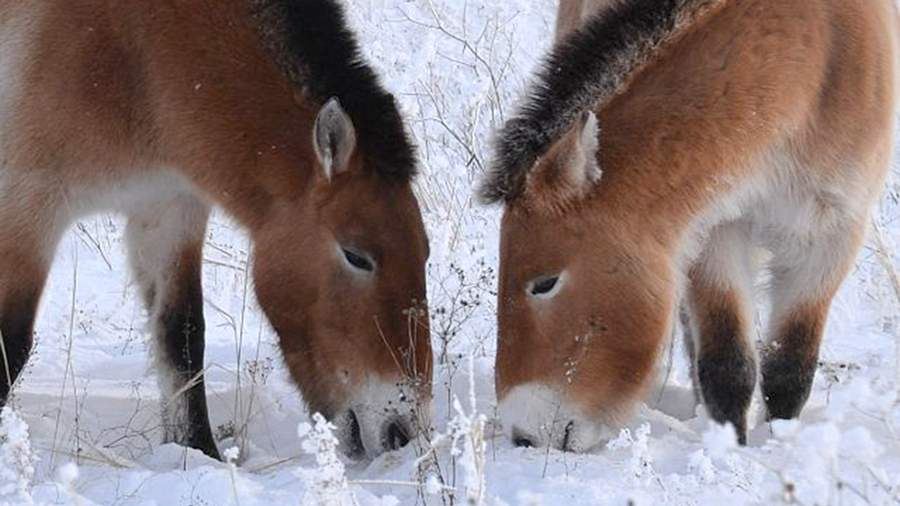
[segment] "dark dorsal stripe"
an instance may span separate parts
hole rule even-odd
[[[364,61],[354,34],[348,28],[343,9],[336,0],[252,0],[254,9],[264,40],[284,72],[314,101],[323,104],[332,97],[336,97],[353,122],[356,129],[358,146],[366,160],[381,176],[404,181],[413,177],[417,171],[413,145],[408,136],[394,99],[382,86],[373,69]]]
[[[634,74],[641,70],[663,46],[677,37],[701,15],[723,5],[728,0],[626,0],[618,2],[596,15],[577,31],[558,44],[547,57],[515,116],[507,122],[496,138],[494,161],[480,188],[480,198],[487,203],[513,200],[522,192],[528,172],[535,163],[575,122],[584,111],[601,107],[622,91]]]

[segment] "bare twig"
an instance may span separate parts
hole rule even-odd
[[[892,260],[892,253],[889,249],[883,235],[881,228],[874,219],[872,222],[873,236],[876,246],[876,255],[890,281],[898,304],[898,308],[900,308],[900,277],[894,267]],[[900,392],[900,332],[895,324],[894,329],[896,363],[895,364],[895,387]]]

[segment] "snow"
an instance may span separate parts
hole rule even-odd
[[[498,426],[493,388],[494,318],[499,210],[474,204],[472,189],[488,158],[490,133],[505,117],[551,39],[555,2],[550,0],[467,1],[461,0],[349,0],[351,19],[367,53],[399,100],[419,145],[424,173],[418,188],[431,238],[432,255],[428,273],[436,367],[434,436],[364,463],[337,456],[330,424],[307,413],[283,366],[272,333],[245,287],[249,242],[240,229],[219,213],[208,232],[204,272],[207,324],[208,393],[213,426],[229,463],[214,462],[199,452],[160,442],[158,394],[143,312],[125,262],[121,218],[107,215],[85,219],[70,231],[59,250],[39,315],[36,351],[18,387],[12,407],[0,414],[0,504],[156,505],[393,504],[589,505],[600,504],[895,504],[900,502],[900,421],[895,340],[900,341],[900,308],[873,246],[867,246],[834,303],[812,397],[799,421],[764,423],[759,415],[747,448],[734,446],[732,429],[713,425],[693,401],[683,352],[676,345],[666,386],[625,430],[606,447],[584,455],[512,447]],[[895,172],[877,219],[888,247],[900,252],[900,189]]]
[[[29,489],[34,473],[34,456],[31,450],[27,424],[11,409],[5,406],[0,413],[0,504],[31,504],[32,500],[29,494]]]

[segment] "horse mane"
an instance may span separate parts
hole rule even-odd
[[[634,77],[656,57],[663,48],[668,47],[700,19],[722,7],[729,0],[625,0],[615,3],[597,14],[576,31],[556,45],[545,60],[517,112],[505,125],[495,139],[494,160],[479,188],[479,197],[484,203],[510,202],[520,195],[530,170],[558,139],[568,131],[583,112],[604,106],[625,90]]]
[[[413,145],[408,135],[393,96],[383,88],[376,73],[364,60],[355,36],[348,26],[342,6],[335,0],[252,0],[251,7],[265,45],[273,55],[277,64],[290,80],[302,90],[306,96],[321,105],[335,96],[356,127],[358,145],[362,154],[379,175],[394,180],[407,181],[416,175],[416,159]]]

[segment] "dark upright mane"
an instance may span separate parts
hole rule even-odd
[[[529,171],[540,157],[569,129],[582,112],[601,107],[623,91],[633,76],[648,64],[660,49],[676,39],[698,19],[724,5],[728,0],[626,0],[617,3],[601,12],[554,48],[543,64],[535,81],[515,117],[508,121],[496,139],[494,161],[479,190],[481,200],[488,203],[513,200],[521,193]]]
[[[283,71],[313,99],[322,104],[332,97],[336,97],[353,122],[357,132],[358,145],[361,152],[380,175],[403,181],[409,180],[416,174],[416,161],[413,146],[408,136],[394,99],[382,86],[373,69],[363,60],[356,38],[347,25],[343,9],[336,0],[251,0],[265,42]]]

